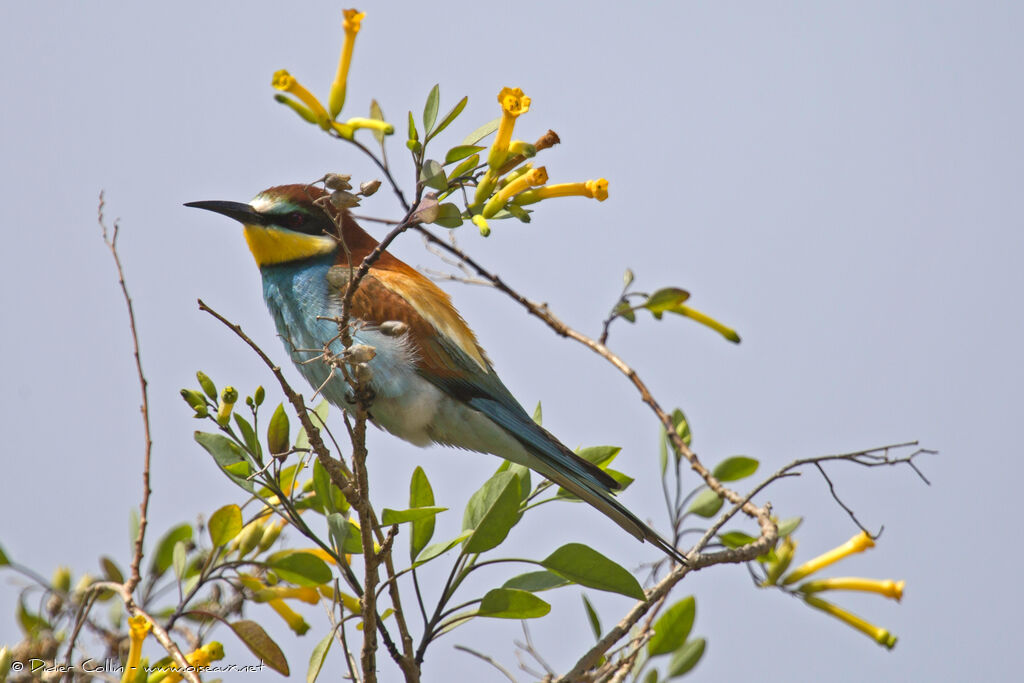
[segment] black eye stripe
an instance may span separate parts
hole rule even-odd
[[[272,216],[271,220],[274,225],[296,232],[312,235],[321,235],[332,232],[333,222],[324,215],[317,215],[298,210],[276,216]]]

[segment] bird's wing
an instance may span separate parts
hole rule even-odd
[[[497,376],[471,330],[451,304],[448,295],[413,269],[396,259],[382,268],[374,268],[363,280],[353,298],[352,315],[362,320],[379,324],[389,320],[398,320],[407,324],[419,358],[417,370],[421,376],[447,394],[487,416],[547,465],[544,474],[564,486],[566,476],[585,481],[588,487],[607,493],[619,489],[619,484],[604,471],[578,456],[533,421]],[[337,274],[332,280],[337,284],[340,278]]]
[[[606,472],[575,454],[548,432],[534,422],[497,376],[473,333],[452,305],[447,294],[413,269],[385,252],[379,264],[362,281],[352,300],[352,317],[376,324],[397,320],[407,324],[418,354],[418,374],[443,392],[480,412],[511,435],[530,455],[530,467],[595,507],[637,538],[648,541],[685,564],[685,557],[614,498],[612,492],[621,486]],[[344,290],[349,272],[347,267],[335,266],[328,281]]]

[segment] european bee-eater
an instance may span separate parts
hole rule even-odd
[[[502,383],[470,328],[451,304],[450,296],[413,268],[384,251],[358,286],[350,309],[352,341],[374,347],[376,354],[369,362],[373,397],[369,413],[374,424],[419,447],[434,443],[496,455],[532,469],[597,508],[638,539],[647,540],[681,562],[681,554],[611,495],[620,485],[603,470],[576,455],[533,420]],[[343,353],[335,318],[339,318],[350,274],[378,244],[345,210],[336,211],[321,200],[328,194],[315,186],[287,185],[267,189],[250,202],[204,201],[185,204],[225,215],[242,223],[245,237],[262,275],[264,297],[286,347],[301,374],[334,405],[351,411],[351,393],[341,375],[327,381],[334,369],[317,358],[326,343],[334,338],[332,352]]]

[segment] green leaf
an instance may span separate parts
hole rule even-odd
[[[433,559],[450,550],[468,538],[473,534],[473,530],[467,530],[455,538],[448,541],[440,542],[426,546],[418,555],[415,559],[415,566],[421,565]]]
[[[124,583],[125,579],[123,573],[113,559],[107,556],[101,556],[99,562],[104,576],[106,580],[117,583]]]
[[[722,544],[728,548],[737,548],[752,543],[757,539],[743,532],[737,531],[730,531],[719,534],[718,537]]]
[[[644,676],[643,683],[658,683],[659,679],[659,671],[656,669],[650,669],[646,675]]]
[[[0,566],[6,566],[10,564],[9,558],[4,551],[2,547],[0,547]]]
[[[471,145],[460,145],[450,149],[446,154],[444,164],[446,166],[457,161],[464,159],[487,148],[481,146]]]
[[[443,203],[438,206],[438,217],[432,222],[436,225],[451,229],[459,227],[464,223],[459,207],[453,203]]]
[[[427,476],[421,466],[417,466],[412,475],[410,486],[410,493],[409,502],[410,508],[432,507],[435,501],[433,492]],[[427,546],[433,535],[435,527],[435,518],[432,516],[413,521],[410,542],[410,559],[414,561],[422,549]]]
[[[424,130],[426,137],[425,142],[429,141],[431,131],[436,120],[439,104],[439,85],[435,84],[428,95],[424,108],[423,115]]]
[[[539,570],[518,575],[510,579],[503,584],[502,588],[509,588],[531,592],[539,592],[571,584],[572,582],[563,577],[546,570]]]
[[[494,548],[504,540],[511,529],[519,521],[520,479],[512,472],[499,472],[493,476],[476,492],[472,495],[466,506],[463,523],[463,530],[475,530],[467,540],[463,550],[467,553],[479,553]]]
[[[542,406],[541,401],[538,401],[537,405],[533,413],[532,418],[535,423],[539,426],[542,426],[543,418]]]
[[[354,528],[347,517],[339,513],[331,513],[326,516],[328,531],[335,552],[341,555],[345,553],[345,548],[352,546],[353,542],[349,538]],[[357,531],[355,535],[359,543],[359,552],[362,551],[360,534]]]
[[[280,648],[258,623],[250,620],[240,620],[228,624],[239,638],[254,655],[268,666],[284,676],[290,676],[290,670],[284,654]]]
[[[778,536],[780,539],[792,534],[800,525],[802,522],[802,517],[793,517],[781,521],[777,523],[778,531]]]
[[[466,145],[474,145],[481,141],[483,138],[497,130],[500,122],[500,117],[492,120],[484,124],[472,132],[463,140],[461,144]]]
[[[283,404],[279,404],[272,416],[267,429],[267,440],[269,451],[272,455],[276,455],[284,453],[288,451],[290,446],[289,431],[289,420]]]
[[[328,583],[333,577],[330,567],[321,559],[317,556],[306,552],[289,551],[277,553],[268,558],[267,563],[282,579],[299,586],[310,586],[315,587]]]
[[[224,435],[196,431],[193,438],[212,456],[222,470],[238,485],[250,493],[254,492],[254,484],[247,479],[252,470],[240,447]]]
[[[619,316],[631,323],[634,323],[636,319],[635,313],[629,301],[623,298],[615,305],[612,311],[616,316]]]
[[[187,550],[184,541],[178,541],[174,546],[172,552],[172,564],[175,576],[180,580],[184,577],[187,560]]]
[[[469,173],[480,164],[480,154],[474,154],[457,165],[449,174],[449,178],[453,180],[461,177]]]
[[[325,514],[345,512],[350,508],[348,502],[341,490],[333,484],[328,473],[318,459],[314,459],[312,478],[315,495]]]
[[[386,508],[382,509],[381,525],[388,526],[417,521],[429,517],[434,517],[438,513],[446,510],[449,508],[428,506],[428,507],[411,508],[404,510],[394,510]]]
[[[758,460],[744,456],[733,456],[724,460],[714,467],[712,474],[718,479],[723,482],[734,481],[747,477],[753,474],[757,471],[759,464]]]
[[[681,409],[677,408],[673,411],[671,418],[676,431],[686,446],[691,446],[692,436],[687,418]]]
[[[335,637],[335,632],[332,628],[323,639],[317,643],[311,654],[306,679],[308,683],[314,683],[319,675]]]
[[[250,423],[238,412],[234,412],[233,417],[241,433],[246,446],[257,459],[262,459],[262,450],[255,432]]]
[[[708,488],[704,488],[694,499],[687,511],[688,513],[692,513],[705,518],[713,517],[719,511],[723,504],[723,499]]]
[[[371,101],[369,113],[369,118],[376,120],[382,121],[386,120],[379,104],[376,99],[372,99]],[[379,144],[384,145],[385,133],[381,130],[373,129],[372,134]]]
[[[17,615],[19,624],[25,634],[31,640],[35,640],[39,633],[45,630],[50,630],[51,626],[45,619],[36,614],[29,612],[25,606],[23,599],[19,599],[19,607]]]
[[[570,543],[559,548],[540,563],[544,567],[576,583],[599,590],[617,593],[640,600],[644,599],[645,595],[637,579],[626,569],[589,547],[578,543]]]
[[[451,124],[464,109],[468,102],[468,97],[464,96],[445,116],[432,131],[427,139],[431,139],[436,136]]]
[[[158,543],[152,556],[150,574],[157,576],[162,575],[172,564],[175,544],[181,541],[191,541],[193,537],[193,530],[190,524],[181,524],[169,530]]]
[[[673,653],[668,666],[667,672],[670,678],[681,677],[694,668],[701,658],[705,650],[706,642],[705,638],[696,638],[685,643]]]
[[[599,467],[603,468],[611,463],[621,451],[622,447],[612,446],[594,446],[583,448],[577,450],[577,455]]]
[[[506,588],[497,588],[489,591],[483,598],[477,611],[478,616],[497,618],[522,619],[536,618],[544,616],[550,612],[550,605],[530,592]]]
[[[312,411],[306,411],[313,425],[319,429],[323,429],[326,425],[326,419],[328,415],[329,405],[326,400],[321,400]],[[309,438],[304,427],[300,427],[294,443],[295,449],[309,449],[310,445]]]
[[[587,597],[585,595],[581,595],[588,620],[596,641],[600,639],[603,631],[598,614]]]
[[[242,513],[238,505],[230,504],[220,508],[211,515],[208,524],[208,531],[212,542],[215,547],[225,545],[239,534],[243,526]]]
[[[695,615],[695,600],[693,596],[688,596],[675,604],[662,614],[653,626],[654,633],[647,645],[650,657],[669,653],[682,646],[691,631]]]
[[[652,312],[656,317],[660,318],[663,313],[686,301],[690,297],[689,293],[684,290],[672,287],[659,289],[655,292],[643,303],[643,307]]]
[[[424,162],[421,170],[420,179],[427,186],[440,191],[447,189],[448,181],[443,168],[440,163],[433,159],[429,159]]]

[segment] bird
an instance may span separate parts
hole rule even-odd
[[[372,347],[375,353],[368,362],[372,400],[369,409],[371,422],[395,436],[420,447],[435,444],[492,454],[535,471],[590,504],[636,538],[653,544],[678,562],[686,563],[682,553],[613,497],[620,485],[605,471],[574,453],[532,418],[504,385],[470,327],[453,306],[449,295],[421,273],[384,250],[358,283],[349,307],[352,342]],[[348,210],[331,207],[328,192],[315,185],[289,184],[267,188],[248,203],[216,200],[189,202],[184,205],[217,213],[242,223],[246,242],[261,272],[264,298],[279,334],[299,373],[332,404],[351,412],[354,398],[347,383],[323,358],[325,343],[337,355],[344,353],[337,326],[351,274],[380,243],[358,225]]]

